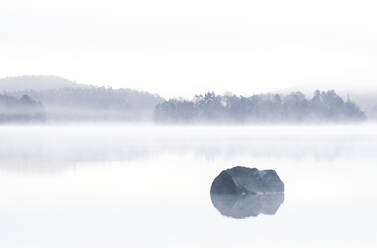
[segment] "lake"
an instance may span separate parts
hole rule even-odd
[[[22,126],[0,126],[0,246],[9,248],[18,247],[171,247],[377,247],[377,134],[377,125],[259,126],[169,126],[105,124],[89,125],[71,125]],[[238,165],[261,169],[274,169],[285,184],[284,201],[275,214],[261,214],[255,217],[239,219],[224,216],[213,206],[210,195],[211,183],[221,171]]]

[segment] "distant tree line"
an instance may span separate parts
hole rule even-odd
[[[358,106],[349,100],[345,101],[332,90],[328,91],[322,91],[316,90],[313,97],[308,100],[302,92],[295,92],[287,95],[271,94],[260,94],[247,97],[232,95],[217,95],[213,92],[209,92],[204,95],[197,95],[193,100],[173,99],[158,104],[155,108],[154,117],[157,122],[187,123],[200,122],[230,122],[234,123],[283,122],[340,122],[361,121],[366,119],[366,115],[360,110]]]
[[[259,94],[247,97],[228,94],[224,95],[218,95],[210,91],[204,95],[196,95],[193,100],[175,99],[165,100],[157,95],[128,89],[116,89],[101,87],[89,87],[85,88],[69,88],[42,90],[34,90],[10,92],[9,95],[0,95],[0,122],[21,121],[41,121],[45,120],[76,121],[150,121],[178,123],[264,123],[269,122],[273,123],[322,122],[344,122],[361,121],[367,118],[360,108],[348,99],[345,101],[333,91],[315,91],[313,97],[308,99],[302,92],[294,92],[288,95],[272,94]]]
[[[26,94],[35,99],[42,102],[45,107],[49,120],[74,121],[128,121],[153,120],[154,107],[165,100],[161,97],[145,92],[128,89],[113,89],[109,87],[98,87],[92,86],[84,88],[64,88],[60,89],[36,90],[17,91],[9,93],[13,96],[18,97]]]
[[[39,102],[34,100],[28,95],[24,95],[19,99],[15,97],[4,95],[0,95],[0,122],[41,122],[45,121],[46,117],[45,112],[43,105]]]

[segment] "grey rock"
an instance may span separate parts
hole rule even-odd
[[[260,171],[255,168],[250,168],[237,166],[233,168],[222,171],[215,179],[212,184],[210,192],[212,202],[215,207],[223,215],[235,218],[244,218],[261,214],[271,215],[275,214],[284,200],[284,184],[274,170],[264,170]]]

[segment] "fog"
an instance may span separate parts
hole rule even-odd
[[[375,157],[375,152],[374,148],[377,144],[377,130],[375,125],[319,125],[299,125],[263,126],[259,125],[247,126],[198,126],[185,126],[134,124],[100,124],[41,125],[29,126],[25,125],[13,126],[4,126],[0,128],[1,138],[1,148],[0,153],[2,160],[0,167],[12,170],[22,169],[27,170],[39,169],[44,170],[55,170],[65,168],[81,162],[97,162],[142,160],[151,157],[172,154],[177,156],[194,155],[208,160],[217,159],[228,159],[240,157],[263,158],[327,160],[344,159],[371,159]],[[40,164],[41,168],[34,168],[35,164]],[[14,168],[11,163],[17,163]]]
[[[377,126],[372,125],[298,126],[194,126],[111,125],[97,124],[68,125],[0,126],[0,220],[1,245],[5,247],[120,247],[181,246],[228,247],[237,244],[237,247],[300,247],[304,246],[313,247],[374,247],[377,243],[375,232],[377,197],[375,176],[377,172],[375,165],[376,158]],[[212,204],[210,194],[211,183],[221,171],[238,165],[275,170],[285,185],[284,201],[274,215],[264,215],[238,220],[223,216]],[[252,197],[238,203],[238,207],[257,203]],[[262,201],[273,202],[270,198]]]

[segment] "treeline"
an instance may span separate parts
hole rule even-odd
[[[24,95],[20,98],[4,95],[0,95],[0,122],[42,122],[46,120],[46,114],[44,109],[41,103],[32,99],[28,95]]]
[[[165,100],[161,97],[145,92],[127,89],[113,89],[109,87],[98,87],[93,86],[84,88],[69,88],[42,90],[30,90],[11,92],[10,94],[16,97],[27,95],[43,103],[49,120],[54,121],[142,121],[148,121],[152,120],[155,106]]]
[[[360,110],[358,106],[348,99],[345,101],[333,91],[315,91],[312,98],[307,98],[302,92],[295,92],[287,95],[273,94],[259,94],[248,97],[233,95],[218,95],[212,92],[195,96],[193,100],[174,99],[165,100],[157,95],[128,89],[116,89],[101,87],[88,87],[84,88],[67,88],[43,90],[33,90],[9,92],[5,95],[0,95],[0,122],[21,121],[104,121],[152,121],[168,123],[279,123],[320,122],[354,122],[366,119],[365,113]]]
[[[344,122],[361,121],[366,119],[366,115],[360,110],[358,106],[349,100],[345,101],[332,90],[328,91],[322,91],[316,90],[313,97],[309,100],[302,92],[295,92],[285,96],[277,94],[260,94],[247,97],[232,95],[217,95],[212,92],[202,95],[198,95],[191,101],[179,99],[172,99],[159,104],[155,107],[154,119],[158,122],[187,123],[203,122],[216,123],[248,123],[269,122],[274,123],[289,122]]]

